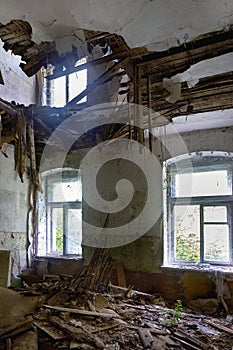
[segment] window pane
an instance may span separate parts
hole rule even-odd
[[[208,206],[204,207],[204,222],[227,222],[227,207],[225,206]]]
[[[205,224],[204,227],[204,258],[205,260],[216,261],[224,261],[226,262],[230,260],[229,255],[229,226],[226,224],[219,225],[215,225]]]
[[[76,254],[81,255],[82,253],[81,242],[82,244],[82,210],[80,209],[68,209],[68,227],[66,237],[66,254]]]
[[[82,199],[81,185],[81,181],[72,181],[68,182],[58,183],[53,183],[48,189],[48,201],[51,202],[60,202],[77,201],[81,201]]]
[[[73,73],[69,75],[69,101],[71,100],[79,94],[85,89],[86,89],[87,83],[87,70],[85,69],[77,73]],[[86,96],[77,103],[87,102],[87,97]]]
[[[51,248],[51,250],[52,252],[63,253],[63,208],[53,208],[52,211],[52,215],[51,219],[52,227]]]
[[[173,193],[173,197],[186,197],[207,196],[230,195],[232,194],[232,190],[230,182],[228,179],[228,174],[227,170],[220,170],[218,171],[212,171],[198,172],[179,174],[175,174],[175,187]]]
[[[200,257],[200,211],[199,206],[189,205],[191,206],[174,206],[174,223],[175,245],[175,259],[178,260],[195,261],[199,261]]]
[[[66,77],[64,76],[53,80],[53,102],[52,106],[61,107],[65,106],[66,102]]]

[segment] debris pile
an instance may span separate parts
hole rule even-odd
[[[178,302],[174,309],[168,308],[160,297],[126,288],[110,285],[109,280],[110,272],[114,264],[104,250],[100,249],[95,251],[92,261],[88,266],[84,265],[74,277],[61,275],[59,280],[55,281],[51,279],[46,280],[20,291],[25,295],[36,295],[40,303],[35,312],[27,315],[22,319],[15,319],[13,323],[0,329],[0,349],[39,349],[72,349],[83,349],[87,350],[102,349],[114,350],[151,349],[157,350],[168,349],[215,350],[219,349],[230,350],[233,344],[233,332],[231,318],[224,319],[208,317],[203,315],[184,312],[182,301]],[[24,348],[25,342],[29,346]]]

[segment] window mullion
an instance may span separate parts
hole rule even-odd
[[[66,87],[65,85],[66,97],[66,105],[69,101],[69,75],[66,75],[66,79],[65,81]]]
[[[233,258],[233,235],[232,231],[233,227],[232,222],[232,204],[233,206],[232,202],[230,205],[227,205],[227,222],[229,226],[229,243],[230,241],[229,248],[230,250],[229,255],[230,261],[232,264]]]
[[[200,262],[202,263],[204,260],[204,221],[203,206],[204,205],[200,204],[200,234]]]
[[[68,212],[67,206],[65,203],[63,206],[63,253],[64,255],[68,253],[68,238],[67,234],[68,230],[68,224],[67,220],[68,220],[67,216]]]
[[[169,240],[170,245],[171,243],[171,248],[168,253],[169,255],[169,261],[173,263],[174,263],[175,259],[176,259],[175,242],[175,231],[174,226],[175,228],[174,221],[174,205],[170,204],[170,210],[172,214],[170,217],[168,225],[169,225],[169,233],[170,231]]]

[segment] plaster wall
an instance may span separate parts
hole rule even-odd
[[[9,158],[5,158],[0,152],[0,249],[7,250],[11,250],[11,254],[13,261],[13,273],[16,277],[20,273],[21,269],[25,267],[26,263],[26,224],[27,202],[27,183],[26,178],[24,183],[21,182],[17,174],[14,170],[14,150],[13,146],[8,146],[7,153]]]
[[[7,250],[11,250],[13,262],[13,273],[16,277],[26,265],[26,225],[27,203],[27,191],[28,187],[26,175],[22,184],[14,168],[14,146],[8,145],[7,151],[8,159],[0,151],[0,249]],[[12,55],[9,51],[7,54],[0,43],[0,67],[4,82],[4,85],[0,85],[0,98],[10,101],[14,101],[21,104],[29,105],[35,101],[35,78],[29,78],[23,73],[19,67],[20,57]]]
[[[216,277],[214,272],[208,271],[190,271],[161,268],[163,261],[163,225],[162,215],[145,235],[131,243],[110,249],[111,255],[117,260],[122,262],[125,268],[127,285],[132,285],[136,288],[148,292],[162,294],[167,300],[174,301],[179,298],[186,302],[196,298],[216,297]],[[165,160],[172,156],[176,156],[188,152],[215,151],[232,152],[233,148],[233,126],[221,129],[201,130],[182,134],[181,136],[184,143],[181,148],[177,142],[177,136],[169,135],[162,144],[156,139],[153,145],[154,153],[161,164]],[[116,215],[110,215],[108,222],[109,227],[120,226],[128,220],[137,216],[143,206],[145,193],[145,184],[141,181],[138,169],[127,167],[124,161],[112,160],[105,167],[97,178],[97,187],[106,200],[113,200],[115,193],[115,185],[120,178],[124,177],[135,184],[136,188],[132,207],[122,211]],[[65,274],[74,273],[79,263],[76,261],[65,263],[55,259],[48,259],[36,262],[41,275],[47,271],[58,273],[61,269]],[[95,210],[89,208],[84,204],[83,212],[84,214],[84,220],[96,225],[103,225],[106,219],[104,215]],[[93,248],[85,246],[83,252],[84,258],[89,260],[93,252]],[[162,196],[158,196],[158,189],[153,191],[159,203],[162,212]],[[93,157],[89,163],[98,167],[101,163]],[[83,179],[83,191],[90,191],[84,177]],[[161,170],[159,181],[161,193],[163,183]],[[116,276],[113,272],[112,278],[112,282],[118,283]],[[164,148],[165,143],[172,152],[171,154]],[[117,151],[112,153],[112,158],[116,157]],[[124,195],[127,196],[127,190]],[[151,213],[153,216],[153,207]],[[83,234],[85,237],[85,229]]]
[[[179,155],[193,152],[208,151],[216,151],[233,152],[233,127],[227,128],[219,129],[203,130],[182,134],[179,143],[177,140],[177,135],[170,135],[162,143],[156,139],[154,142],[154,154],[161,164],[166,159]],[[163,225],[162,214],[151,228],[145,235],[131,243],[111,249],[111,252],[114,257],[122,261],[126,269],[136,271],[159,272],[163,261]],[[108,164],[108,167],[97,180],[99,181],[99,191],[106,198],[104,199],[113,200],[116,183],[123,177],[126,178],[135,185],[135,196],[132,201],[133,202],[131,211],[123,210],[116,215],[110,214],[108,222],[109,227],[120,226],[138,216],[143,206],[146,188],[142,180],[144,175],[131,166],[127,169],[125,162],[117,161],[114,166],[114,160]],[[84,207],[84,220],[92,223],[97,226],[101,223],[103,225],[106,217],[97,211]],[[162,173],[162,166],[160,171],[156,174],[154,180],[156,183],[156,177],[160,176],[159,182],[160,184],[160,191],[155,185],[152,190],[157,202],[157,208],[160,208],[160,214],[163,210],[162,188],[163,184]],[[90,187],[85,188],[85,177],[83,180],[83,191],[90,191]],[[155,209],[151,208],[150,215],[155,215]],[[90,255],[92,250],[90,248],[87,255]],[[117,156],[117,153],[112,155],[113,159]],[[124,195],[127,196],[127,188]],[[96,161],[92,158],[92,162]],[[102,191],[107,191],[107,194]]]
[[[4,81],[4,85],[0,85],[0,97],[10,102],[14,101],[17,103],[28,105],[35,102],[35,77],[28,78],[24,72],[23,72],[19,66],[22,57],[13,55],[10,51],[6,52],[3,48],[3,44],[4,43],[0,42],[0,68]]]
[[[149,50],[162,50],[177,45],[201,34],[228,27],[233,21],[233,5],[231,0],[220,1],[216,0],[207,0],[203,1],[195,0],[156,0],[152,1],[134,0],[110,0],[106,1],[100,0],[96,1],[88,0],[70,0],[65,2],[62,0],[57,0],[56,3],[46,0],[38,7],[37,2],[33,3],[29,0],[21,2],[14,0],[2,0],[0,6],[0,22],[4,24],[13,19],[23,19],[30,22],[33,28],[33,39],[37,41],[54,39],[67,38],[80,28],[105,31],[122,35],[128,44],[133,47],[142,46],[147,46]],[[70,51],[72,42],[74,42],[74,34],[72,40],[70,40]]]

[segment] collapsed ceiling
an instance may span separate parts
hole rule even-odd
[[[160,115],[169,123],[175,117],[231,109],[233,104],[233,29],[230,25],[233,21],[233,5],[231,1],[220,2],[206,0],[205,5],[199,1],[179,1],[166,3],[159,1],[119,1],[117,7],[115,1],[86,2],[85,7],[76,1],[77,11],[73,0],[55,7],[47,0],[42,8],[34,7],[26,0],[19,5],[16,1],[11,1],[7,8],[5,1],[1,2],[0,8],[5,18],[0,18],[5,24],[0,24],[0,37],[4,44],[4,48],[22,57],[21,68],[28,76],[32,76],[42,67],[50,64],[55,67],[53,74],[47,78],[52,79],[86,68],[108,63],[106,70],[83,91],[63,108],[12,105],[6,101],[0,100],[3,127],[2,141],[14,142],[14,124],[20,110],[30,122],[34,120],[36,147],[39,154],[52,133],[62,121],[84,106],[77,104],[83,97],[90,94],[98,87],[112,80],[116,75],[121,76],[127,73],[129,81],[123,84],[128,94],[127,100],[154,109],[153,115],[143,115],[140,125],[143,129],[160,125]],[[84,137],[75,145],[80,148],[92,146],[100,140],[130,134],[130,129],[120,127],[116,130],[95,130],[89,139]],[[91,51],[97,46],[102,49],[102,57],[94,58]],[[88,61],[80,66],[74,66],[78,58],[88,55]],[[204,63],[199,70],[203,73],[195,72],[195,65]],[[190,68],[189,75],[181,75]],[[205,73],[212,64],[211,73]],[[195,18],[198,10],[200,14]]]
[[[197,0],[117,0],[68,0],[70,1],[57,0],[53,2],[46,0],[41,1],[40,4],[27,0],[20,1],[14,0],[2,0],[0,4],[0,22],[5,24],[15,18],[27,21],[30,23],[33,29],[33,39],[37,44],[41,41],[55,41],[65,38],[63,44],[67,44],[68,40],[72,41],[72,33],[81,28],[90,30],[114,33],[122,36],[130,47],[136,47],[145,46],[150,50],[165,50],[172,46],[176,46],[189,41],[202,34],[223,29],[228,29],[233,22],[233,4],[231,0],[207,0],[203,1]]]

